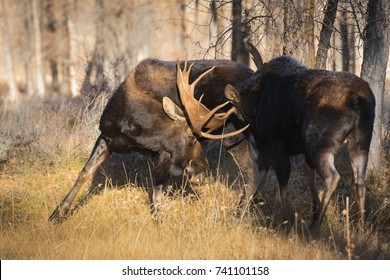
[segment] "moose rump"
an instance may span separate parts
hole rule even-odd
[[[364,221],[364,211],[366,187],[364,181],[373,126],[374,118],[375,99],[367,83],[355,75],[344,72],[336,72],[309,68],[289,56],[282,56],[274,59],[259,68],[255,74],[236,88],[228,85],[225,90],[225,94],[238,108],[239,116],[251,124],[251,131],[255,140],[253,145],[257,151],[257,160],[259,169],[264,176],[271,166],[274,170],[279,184],[284,219],[291,220],[292,211],[288,199],[288,182],[291,170],[290,163],[290,156],[304,154],[306,163],[305,170],[305,175],[311,189],[313,212],[311,228],[315,229],[319,227],[324,216],[331,197],[341,178],[334,165],[334,157],[341,145],[347,140],[354,177],[361,220]],[[324,183],[324,192],[320,202],[314,182],[314,169],[318,172]],[[254,194],[248,193],[248,197]]]

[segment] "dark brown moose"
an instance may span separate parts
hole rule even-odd
[[[367,82],[350,73],[329,71],[309,68],[291,57],[283,56],[273,59],[264,65],[261,61],[257,61],[258,70],[249,78],[238,86],[227,85],[224,95],[236,105],[239,117],[249,123],[253,138],[250,144],[252,159],[257,161],[260,174],[260,189],[268,170],[272,167],[276,174],[279,185],[284,219],[291,220],[292,213],[288,196],[288,182],[290,174],[290,155],[305,154],[305,175],[311,190],[313,211],[311,229],[317,230],[321,224],[331,197],[339,182],[340,176],[334,165],[334,156],[342,144],[347,140],[356,189],[356,199],[359,206],[360,220],[364,225],[365,199],[366,193],[365,176],[374,120],[375,99]],[[315,185],[314,176],[314,169],[318,172],[324,183],[324,191],[320,202]],[[255,188],[247,188],[242,202],[244,209],[256,190]],[[251,50],[255,57],[260,57],[258,52],[252,45]]]
[[[113,153],[123,153],[138,152],[147,157],[153,164],[152,174],[153,180],[153,186],[150,199],[154,215],[159,218],[159,206],[161,202],[163,186],[167,183],[170,175],[180,175],[186,173],[192,182],[200,183],[204,176],[204,172],[208,167],[208,161],[198,140],[202,140],[206,138],[215,139],[221,139],[225,137],[211,134],[212,131],[224,125],[225,119],[227,136],[235,136],[225,140],[223,144],[233,156],[245,175],[247,184],[254,184],[256,172],[252,163],[247,160],[249,154],[246,136],[239,130],[232,134],[228,133],[243,127],[243,123],[234,115],[224,115],[233,105],[219,107],[210,113],[202,125],[197,119],[197,115],[192,114],[190,118],[191,122],[197,121],[200,126],[193,132],[188,125],[186,115],[190,115],[190,109],[183,111],[183,104],[194,102],[194,97],[198,99],[203,95],[201,102],[196,101],[205,117],[211,111],[207,110],[227,101],[223,91],[227,84],[237,85],[252,75],[253,71],[246,66],[225,60],[207,60],[189,61],[194,65],[190,72],[184,69],[184,75],[180,70],[181,76],[177,75],[176,63],[154,59],[146,59],[138,64],[109,100],[100,119],[100,134],[89,158],[70,191],[49,217],[49,221],[60,222],[68,216],[71,205],[80,188],[94,173],[97,167]],[[179,97],[177,85],[180,76],[186,82],[192,82],[193,88],[188,93],[193,95]],[[201,80],[197,78],[208,69],[208,74]],[[202,134],[202,126],[208,130]]]

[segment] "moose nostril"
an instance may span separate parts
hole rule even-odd
[[[203,182],[205,178],[205,174],[203,172],[199,174],[198,174],[192,178],[191,179],[192,182],[196,184],[199,184]]]
[[[199,184],[203,182],[205,178],[205,174],[204,172],[200,172],[200,173],[195,171],[195,170],[192,166],[188,166],[183,170],[184,174],[192,183]]]

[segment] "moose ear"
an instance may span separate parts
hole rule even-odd
[[[234,103],[238,103],[240,100],[240,95],[237,89],[231,85],[229,83],[225,88],[224,93],[227,99]]]
[[[166,97],[163,97],[163,108],[166,114],[173,120],[185,121],[186,120],[183,112],[181,108],[173,102],[170,98]]]

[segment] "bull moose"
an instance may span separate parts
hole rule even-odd
[[[147,157],[153,164],[152,174],[153,184],[150,200],[152,207],[153,214],[158,218],[160,212],[159,207],[162,197],[162,190],[171,175],[187,174],[192,182],[200,183],[204,176],[204,172],[208,167],[208,161],[199,141],[206,139],[220,139],[233,136],[223,141],[223,145],[228,149],[245,175],[246,185],[254,185],[256,173],[253,163],[248,161],[249,154],[246,135],[244,133],[243,123],[234,115],[230,105],[216,107],[227,100],[224,94],[224,89],[227,84],[237,85],[251,76],[253,72],[250,68],[238,63],[226,60],[206,60],[190,61],[194,66],[190,72],[185,70],[178,75],[175,62],[163,61],[156,59],[147,59],[140,62],[111,97],[104,110],[100,120],[100,134],[89,158],[69,192],[49,217],[49,221],[60,222],[68,216],[69,210],[74,199],[81,187],[94,173],[99,165],[103,162],[113,153],[123,153],[138,152]],[[192,83],[191,95],[179,97],[177,82],[179,78],[183,81]],[[215,135],[210,133],[224,125],[226,119],[226,135]],[[202,94],[202,105],[196,107],[202,111],[198,111],[191,104],[198,103],[195,98],[199,99]],[[187,118],[191,119],[191,126],[187,123]],[[185,109],[182,104],[187,105]],[[207,109],[217,107],[213,110]]]
[[[334,165],[334,157],[341,145],[347,141],[356,189],[356,196],[359,207],[360,220],[364,225],[365,199],[366,193],[365,176],[373,128],[375,105],[375,98],[367,82],[350,73],[309,68],[295,59],[288,56],[282,56],[273,59],[264,65],[261,59],[255,60],[258,70],[249,78],[238,85],[226,85],[225,95],[237,108],[238,117],[250,124],[250,130],[254,137],[249,142],[252,159],[257,161],[260,175],[259,180],[263,183],[268,170],[272,167],[279,183],[283,217],[287,220],[291,220],[292,211],[288,199],[288,182],[290,174],[290,155],[305,154],[305,176],[311,189],[313,214],[310,228],[314,230],[319,229],[331,197],[339,182],[340,176]],[[324,191],[320,202],[315,185],[314,169],[318,172],[324,183]],[[248,188],[243,201],[248,203],[256,190]],[[250,50],[254,57],[261,58],[259,52],[251,45]]]

